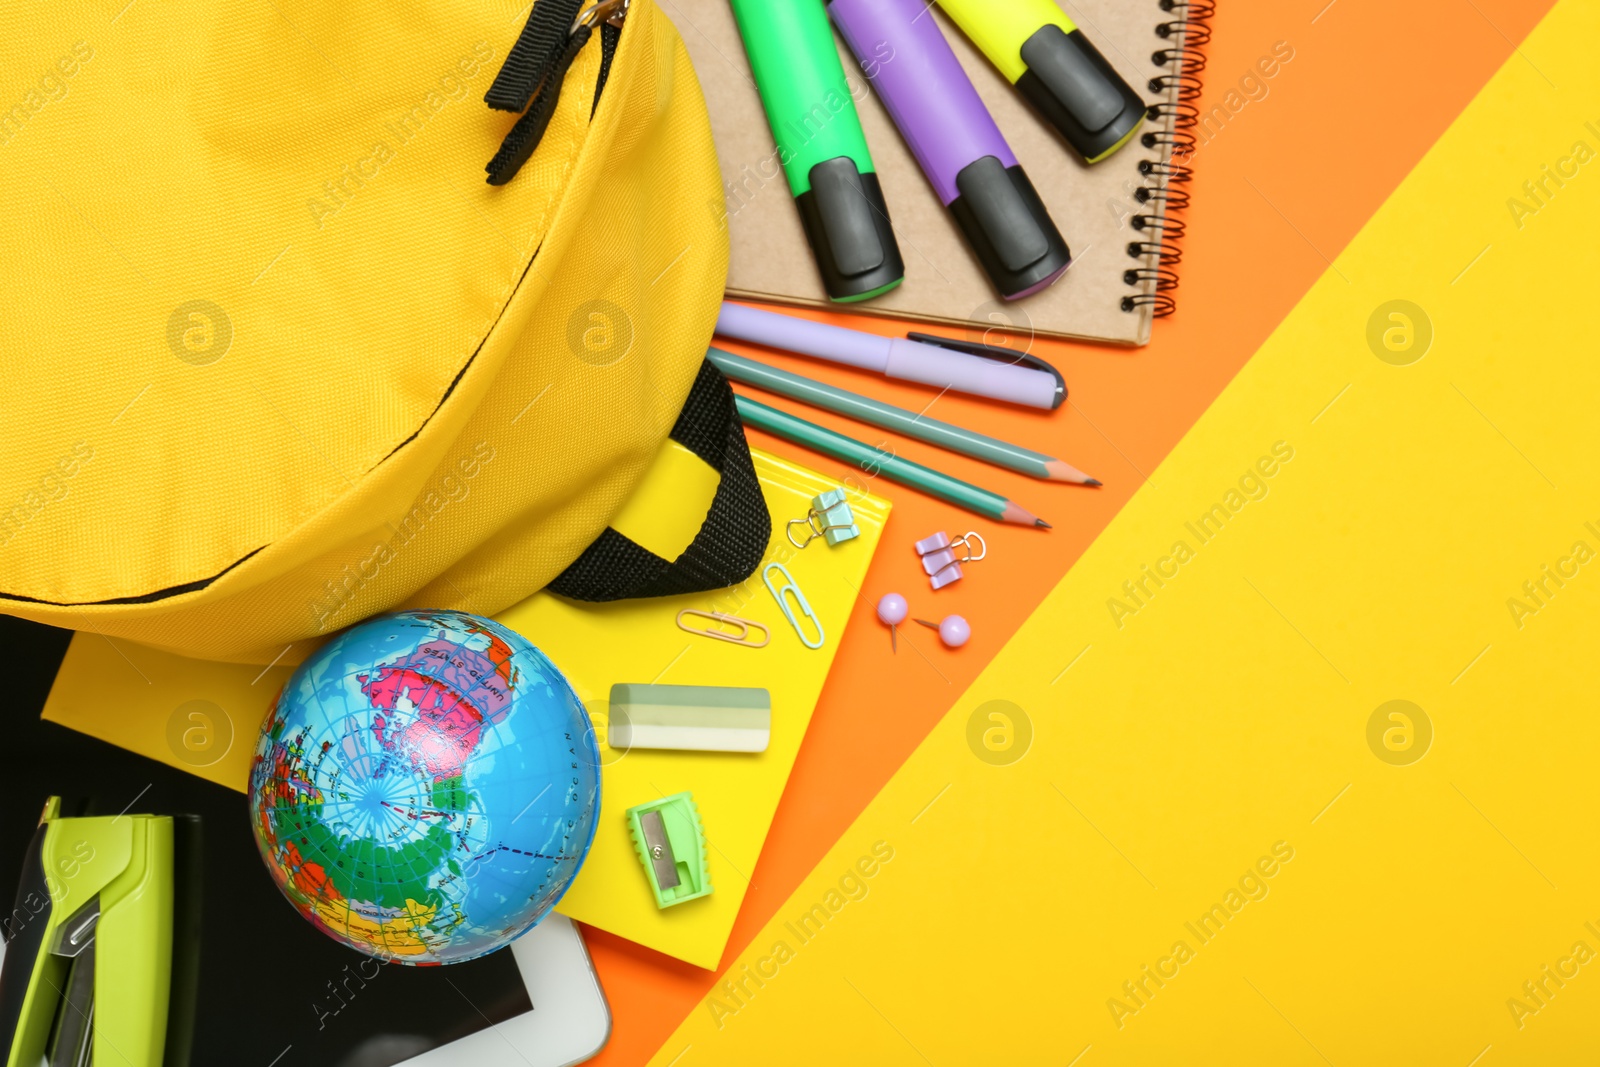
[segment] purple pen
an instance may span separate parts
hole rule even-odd
[[[831,0],[827,7],[840,32],[860,60],[873,59],[873,85],[943,203],[949,208],[983,267],[1003,297],[1017,300],[1051,284],[1071,263],[1068,247],[940,30],[930,8],[920,0]],[[893,49],[891,62],[880,59],[884,44]]]
[[[1058,407],[1066,397],[1065,388],[1058,376],[1029,366],[1010,364],[911,340],[886,337],[724,301],[714,333],[718,335],[876,372],[889,377],[1046,410]]]

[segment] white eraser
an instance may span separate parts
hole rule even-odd
[[[635,748],[694,751],[765,752],[770,740],[770,697],[767,690],[755,688],[629,684],[616,684],[611,689],[608,745],[619,751]]]

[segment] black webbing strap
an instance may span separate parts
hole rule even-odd
[[[488,184],[500,186],[510,181],[536,150],[546,131],[553,114],[567,70],[593,34],[589,26],[580,26],[570,39],[527,110],[508,132],[495,156],[486,166]]]
[[[670,436],[720,473],[720,482],[700,531],[677,560],[669,562],[609,527],[547,588],[570,599],[593,602],[700,592],[739,584],[756,571],[771,537],[771,522],[729,384],[720,371],[708,362],[703,364]]]
[[[524,111],[549,70],[565,47],[584,0],[537,0],[522,32],[484,98],[491,108],[519,113]]]

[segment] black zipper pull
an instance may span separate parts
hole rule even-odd
[[[493,109],[519,113],[524,112],[550,69],[560,58],[584,0],[537,0],[522,31],[485,96],[485,102]]]
[[[498,152],[486,167],[489,184],[499,186],[509,182],[537,148],[549,126],[567,70],[602,22],[617,27],[625,16],[628,0],[603,0],[579,15],[582,0],[538,0],[526,26],[484,99],[494,109],[523,112],[522,116],[507,134]]]

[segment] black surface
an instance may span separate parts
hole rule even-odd
[[[1066,34],[1060,27],[1052,24],[1040,28],[1021,46],[1021,57],[1028,68],[1016,83],[1017,88],[1085,160],[1096,159],[1130,132],[1142,119],[1147,105],[1078,29]]]
[[[14,908],[0,919],[0,928],[6,944],[4,968],[0,973],[0,1053],[9,1054],[22,1016],[31,976],[42,951],[44,934],[52,907],[42,863],[45,828],[40,826],[31,833],[24,850],[18,857],[21,861],[15,882],[17,889]]]
[[[203,942],[204,884],[205,859],[202,821],[198,815],[174,816],[174,924],[167,1040],[164,1059],[166,1067],[189,1067],[194,1062],[192,1057],[200,988],[200,947]]]
[[[849,300],[903,279],[904,268],[878,178],[874,172],[859,172],[852,157],[842,156],[814,165],[809,174],[810,189],[796,198],[796,205],[828,296],[834,300]]]
[[[200,958],[192,1062],[197,1066],[276,1063],[276,1067],[383,1067],[533,1009],[510,952],[447,967],[418,968],[380,964],[329,939],[300,917],[275,888],[263,866],[249,828],[245,796],[38,718],[70,634],[0,615],[0,648],[5,654],[5,697],[0,703],[0,749],[5,755],[3,799],[0,803],[0,899],[9,900],[46,797],[63,796],[63,815],[116,814],[127,808],[139,813],[200,815],[204,830]]]
[[[1070,262],[1069,249],[1021,166],[1005,167],[996,156],[985,156],[967,165],[955,176],[959,194],[949,207],[990,280],[1004,297],[1016,296],[1058,272]]]

